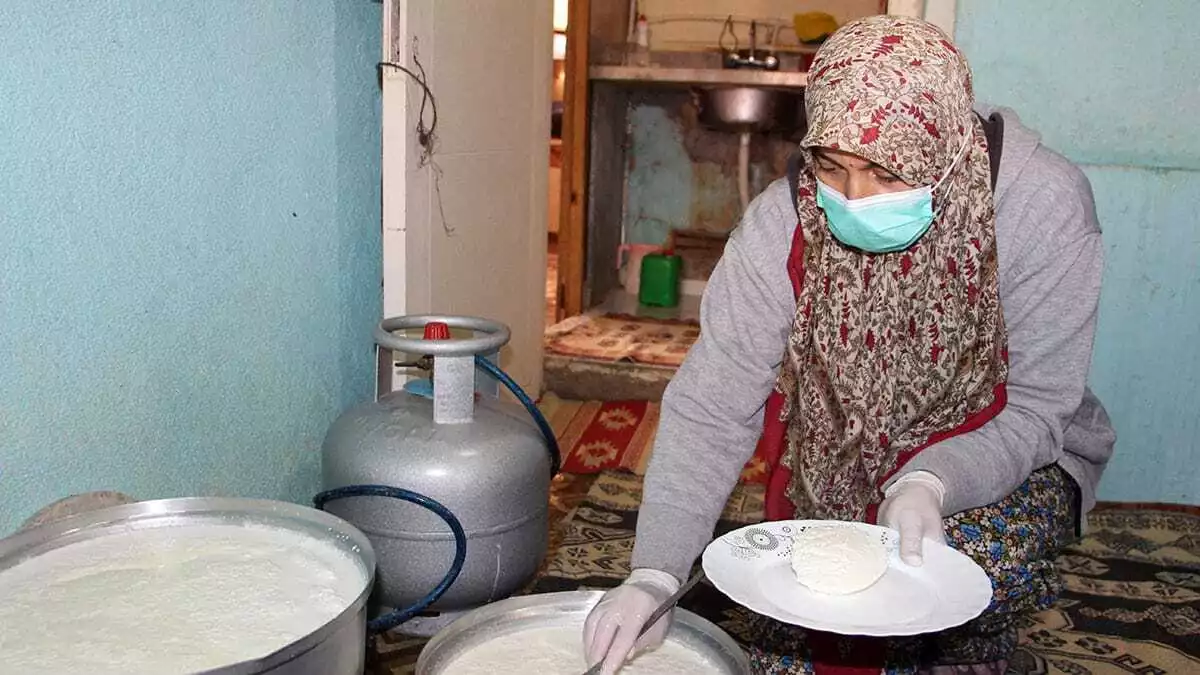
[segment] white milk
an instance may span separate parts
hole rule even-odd
[[[444,670],[450,675],[579,675],[588,669],[583,652],[581,625],[535,628],[503,636],[484,643],[453,659]],[[668,640],[659,648],[636,656],[619,671],[620,675],[699,675],[722,672],[717,666],[703,656],[672,640]]]
[[[24,562],[0,574],[0,671],[18,673],[51,672],[60,675],[164,675],[190,673],[266,656],[324,625],[349,607],[366,585],[365,572],[356,560],[333,545],[285,530],[265,526],[201,525],[127,531],[65,546]]]

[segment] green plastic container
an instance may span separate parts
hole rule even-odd
[[[679,302],[679,286],[682,263],[682,258],[669,251],[648,254],[643,257],[641,265],[638,297],[640,304],[657,307],[676,307]]]

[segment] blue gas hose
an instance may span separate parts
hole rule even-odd
[[[528,411],[539,428],[546,442],[551,459],[551,477],[556,476],[561,468],[561,455],[559,446],[553,430],[541,412],[532,400],[513,379],[487,358],[477,354],[475,358],[476,365],[506,386]]]
[[[452,512],[439,502],[416,492],[394,487],[379,485],[353,485],[321,492],[313,500],[315,507],[322,510],[327,502],[350,497],[375,496],[394,498],[418,505],[436,514],[449,525],[453,535],[455,546],[455,555],[449,570],[438,585],[429,593],[413,605],[376,618],[368,622],[368,629],[374,632],[385,632],[409,620],[433,604],[445,593],[458,577],[465,562],[467,539],[462,525]]]

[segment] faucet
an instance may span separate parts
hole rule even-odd
[[[735,50],[726,50],[724,68],[753,68],[765,70],[777,70],[779,66],[779,59],[774,54],[766,53],[760,53],[757,47],[757,22],[752,20],[750,24],[749,35],[749,50],[736,50],[736,37],[735,38]],[[728,29],[732,34],[732,15],[727,20],[725,29]]]

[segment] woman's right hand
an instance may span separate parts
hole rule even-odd
[[[608,591],[589,614],[585,622],[583,640],[586,661],[589,667],[602,662],[601,675],[613,675],[635,651],[656,647],[662,644],[668,632],[673,612],[666,614],[639,639],[638,635],[645,622],[656,609],[680,588],[680,582],[668,573],[651,569],[635,569],[622,585]]]

